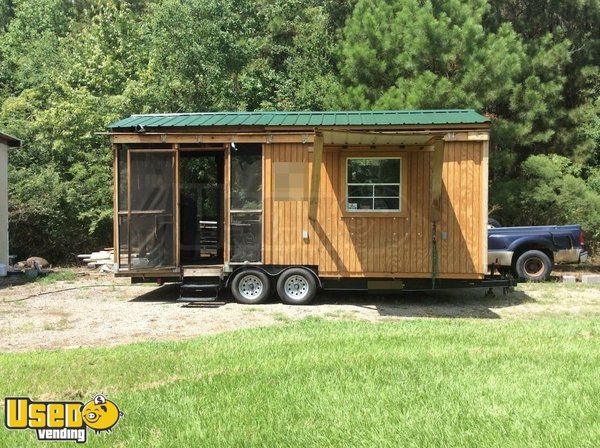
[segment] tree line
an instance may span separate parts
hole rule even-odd
[[[21,256],[42,255],[55,262],[74,259],[72,255],[112,244],[112,157],[106,137],[95,135],[111,122],[133,113],[236,110],[296,110],[473,108],[492,118],[490,215],[506,225],[582,223],[591,241],[600,242],[600,0],[83,0],[0,0],[0,128],[25,140],[24,148],[11,152],[9,176],[11,251]]]

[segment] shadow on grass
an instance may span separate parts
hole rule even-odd
[[[536,302],[533,298],[521,291],[517,291],[503,295],[501,288],[494,288],[492,297],[486,294],[487,288],[478,288],[476,289],[460,289],[449,291],[443,291],[407,292],[396,295],[380,295],[349,293],[327,293],[320,298],[319,303],[326,304],[346,304],[373,309],[376,309],[381,316],[398,317],[421,317],[497,319],[501,317],[492,309],[511,307],[526,303]]]
[[[382,295],[378,294],[369,294],[362,292],[321,292],[311,306],[318,307],[324,305],[345,305],[375,309],[381,316],[400,317],[479,318],[486,319],[496,319],[500,316],[491,309],[504,308],[536,301],[521,290],[504,295],[501,288],[494,288],[494,296],[488,296],[485,288],[446,291],[426,292],[407,292],[399,294]],[[179,284],[167,284],[149,291],[130,300],[131,302],[170,303],[181,305],[175,301],[179,296]],[[223,291],[220,300],[227,302],[234,302],[229,292]],[[278,299],[273,297],[268,303],[277,303]]]
[[[180,285],[177,283],[169,283],[156,288],[152,289],[145,293],[133,298],[128,302],[143,302],[166,303],[172,303],[181,306],[182,302],[175,302],[179,297],[179,291]],[[227,291],[220,291],[218,302],[232,302],[234,301]],[[204,306],[211,306],[211,302],[207,302]]]
[[[175,302],[179,297],[179,284],[165,284],[165,285],[155,288],[128,301],[131,302],[157,302],[162,303]]]

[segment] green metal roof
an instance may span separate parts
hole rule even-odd
[[[328,111],[324,112],[310,111],[288,112],[215,112],[133,115],[109,125],[111,129],[131,128],[139,125],[149,128],[193,127],[224,126],[375,126],[398,125],[436,125],[459,124],[475,124],[488,123],[490,120],[471,109],[453,109],[448,110],[344,111]]]

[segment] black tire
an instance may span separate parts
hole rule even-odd
[[[246,304],[259,304],[264,302],[270,297],[271,291],[271,283],[269,277],[263,272],[257,269],[245,269],[235,274],[231,284],[231,291],[233,296],[238,302]]]
[[[515,272],[518,277],[525,280],[533,282],[539,282],[547,280],[549,277],[553,267],[551,259],[544,252],[537,250],[528,250],[519,256],[515,264]]]
[[[309,303],[315,298],[317,291],[317,282],[314,276],[309,270],[302,268],[292,268],[283,272],[280,276],[277,282],[277,292],[280,299],[286,304],[299,305],[304,305]]]

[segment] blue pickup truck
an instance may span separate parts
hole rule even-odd
[[[554,263],[578,263],[587,261],[587,252],[585,248],[584,234],[580,225],[552,226],[504,227],[496,227],[497,223],[490,219],[490,225],[488,229],[488,263],[501,271],[510,271],[518,278],[531,281],[544,281],[550,276]]]

